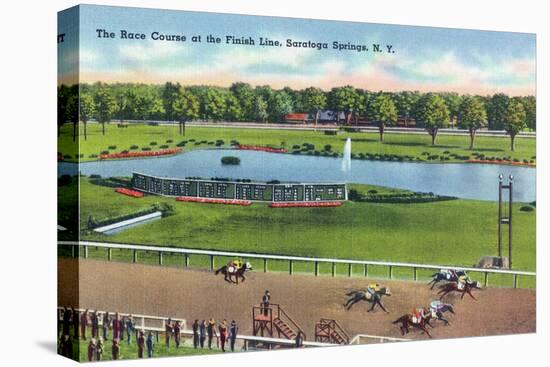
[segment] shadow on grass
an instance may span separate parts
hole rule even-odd
[[[353,137],[351,138],[352,142],[379,142],[379,139],[363,138],[353,138]],[[345,141],[347,140],[347,138],[343,138],[340,140]]]
[[[476,152],[474,151],[487,152],[503,152],[504,150],[505,149],[495,148],[478,148],[474,147],[474,149],[468,151]]]
[[[383,144],[387,145],[404,146],[425,146],[429,147],[432,145],[426,144],[428,143],[416,142],[384,142]]]

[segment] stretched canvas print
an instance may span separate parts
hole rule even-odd
[[[58,352],[79,362],[393,342],[536,332],[536,132],[536,36],[532,34],[84,5],[59,12],[58,53]]]

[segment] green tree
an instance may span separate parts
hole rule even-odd
[[[304,105],[305,110],[311,114],[315,115],[314,122],[316,128],[320,112],[322,110],[326,107],[327,101],[326,95],[321,89],[313,87],[308,87],[303,92],[303,97],[302,101]]]
[[[521,102],[523,105],[525,110],[526,116],[526,123],[528,128],[532,131],[536,131],[536,98],[533,96],[527,96],[521,98]]]
[[[58,132],[58,136],[60,136],[61,128],[65,123],[70,122],[73,124],[73,141],[77,140],[76,139],[76,125],[78,121],[78,85],[66,86],[68,85],[62,85],[58,87],[57,96],[57,104]]]
[[[83,124],[84,135],[84,139],[87,140],[87,123],[90,118],[94,115],[95,111],[95,107],[93,98],[90,93],[85,91],[81,91],[79,102],[80,106],[79,107],[80,120]]]
[[[517,134],[527,127],[526,120],[526,113],[523,104],[519,101],[515,99],[511,99],[508,104],[504,120],[504,128],[506,132],[510,135],[511,139],[511,150],[514,151],[515,149],[515,138]]]
[[[168,121],[174,121],[176,118],[175,112],[173,108],[175,101],[181,98],[181,87],[179,83],[175,83],[167,82],[162,89],[161,96],[165,113],[165,119]]]
[[[397,121],[397,109],[392,99],[389,95],[383,94],[379,94],[370,105],[367,115],[370,120],[375,122],[378,124],[380,137],[380,141],[384,141],[384,133],[386,125],[394,125]]]
[[[403,92],[396,93],[394,97],[395,104],[398,111],[398,115],[404,119],[405,127],[409,127],[408,126],[410,119],[414,114],[414,107],[418,101],[420,97],[420,93],[417,91],[401,91]]]
[[[224,115],[225,120],[232,121],[238,121],[242,120],[244,115],[243,110],[239,101],[232,93],[228,93],[225,98],[226,107],[225,112],[225,117]]]
[[[115,102],[114,105],[115,110],[114,113],[118,118],[121,124],[126,116],[127,111],[129,102],[128,99],[128,94],[129,90],[124,86],[116,85],[111,87],[113,97]]]
[[[268,101],[268,105],[267,109],[269,121],[276,122],[281,121],[285,115],[292,112],[293,108],[292,99],[290,95],[284,91],[275,91],[271,96]]]
[[[190,120],[197,119],[199,116],[199,102],[196,96],[188,91],[184,90],[179,93],[181,97],[175,101],[172,109],[174,113],[178,120],[179,131],[180,135],[185,135],[185,123]]]
[[[492,96],[489,100],[487,104],[488,126],[490,130],[503,130],[507,109],[508,104],[510,99],[506,94],[500,93]]]
[[[105,123],[110,122],[114,112],[116,109],[116,103],[112,95],[110,90],[104,86],[100,86],[97,90],[94,96],[95,112],[96,118],[98,122],[102,124],[102,135],[105,135]]]
[[[350,117],[354,108],[358,102],[359,96],[357,92],[354,87],[348,86],[342,87],[332,88],[329,94],[329,108],[336,112],[337,119],[337,123],[341,122],[340,121],[340,112],[344,112],[345,118],[345,123],[349,125]]]
[[[452,92],[445,93],[439,93],[444,100],[447,107],[449,111],[449,115],[451,127],[454,127],[457,120],[459,116],[461,104],[463,99],[458,93]]]
[[[254,118],[255,96],[254,89],[247,83],[238,82],[233,84],[229,87],[230,91],[239,103],[242,117],[240,118],[251,120],[255,119]]]
[[[478,97],[471,97],[469,96],[464,98],[459,110],[458,121],[458,126],[462,129],[467,129],[470,134],[470,149],[474,148],[475,135],[478,129],[482,128],[487,126],[487,114],[485,106],[482,100]]]
[[[205,105],[205,109],[206,117],[213,120],[218,121],[223,119],[225,114],[226,108],[225,99],[223,93],[219,89],[215,88],[209,88],[207,92]]]
[[[421,97],[418,102],[416,108],[416,118],[417,126],[426,129],[432,139],[432,145],[435,145],[437,134],[439,129],[448,126],[449,120],[449,112],[445,103],[442,97],[436,94],[428,93]]]
[[[256,120],[262,122],[266,122],[266,121],[268,117],[267,108],[268,106],[266,101],[261,96],[257,96],[255,100],[254,111],[254,116]]]

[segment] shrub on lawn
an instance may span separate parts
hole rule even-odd
[[[132,145],[130,148],[130,150],[137,150],[139,147],[136,145]]]
[[[156,146],[157,144],[157,142],[156,141],[152,141],[151,143],[150,141],[150,146]]]
[[[534,211],[534,207],[530,206],[522,206],[520,209],[520,211],[525,212],[530,212]]]
[[[240,163],[240,158],[232,156],[225,156],[221,158],[221,163],[227,165],[239,165]]]
[[[173,140],[172,139],[168,139],[167,138],[166,143],[173,143]]]
[[[167,149],[170,147],[167,145],[162,145],[161,144],[160,149]]]
[[[348,193],[348,199],[353,201],[361,198],[361,194],[355,189],[350,189]]]
[[[142,151],[149,151],[152,149],[149,147],[142,147]]]
[[[103,152],[102,150],[100,154],[103,155],[109,154],[109,151],[108,150],[104,150]]]
[[[115,145],[110,145],[112,146],[108,146],[109,151],[110,150],[114,150],[117,149],[117,146]]]

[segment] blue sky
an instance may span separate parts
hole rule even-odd
[[[105,81],[160,83],[173,80],[184,84],[201,84],[226,86],[236,81],[244,81],[256,85],[268,84],[276,88],[287,86],[301,88],[313,85],[325,89],[348,84],[371,90],[456,91],[462,93],[490,94],[500,92],[516,95],[534,94],[536,83],[536,41],[534,34],[466,30],[281,18],[129,8],[87,6],[80,7],[80,35],[79,64],[80,80],[84,82]],[[257,41],[261,36],[285,42],[287,38],[300,41],[328,42],[329,50],[279,47],[241,46],[222,44],[206,44],[204,38],[209,33],[223,38],[229,35],[252,37]],[[373,43],[394,45],[395,54],[331,50],[333,40],[343,43],[364,44],[371,49]],[[67,52],[60,56],[59,72],[63,75],[69,75],[75,64],[76,53]],[[187,42],[152,41],[150,37],[153,31],[188,36]],[[146,34],[147,40],[120,40],[121,29]],[[100,39],[95,32],[99,27],[116,33],[116,39]],[[192,43],[189,38],[193,35],[201,35],[203,43]]]

